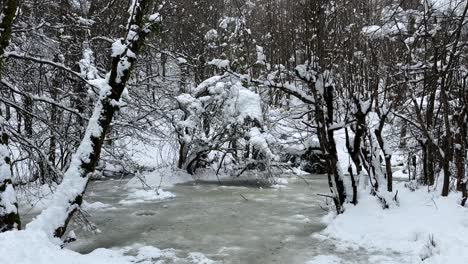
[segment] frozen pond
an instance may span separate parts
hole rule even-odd
[[[118,202],[127,198],[126,180],[112,180],[93,182],[89,187],[86,199],[88,203],[100,202],[111,206],[107,208],[89,210],[91,220],[102,232],[94,234],[88,231],[75,230],[79,240],[68,247],[83,253],[87,253],[99,247],[118,248],[137,244],[154,246],[162,249],[171,248],[186,252],[201,252],[211,259],[221,263],[305,263],[321,255],[333,255],[349,261],[345,263],[370,263],[363,249],[337,249],[332,241],[322,241],[312,237],[313,233],[320,232],[325,226],[319,221],[325,212],[320,206],[323,200],[315,194],[328,192],[327,184],[324,176],[305,176],[310,185],[306,185],[302,179],[290,179],[288,187],[276,189],[263,188],[231,187],[215,185],[202,185],[184,184],[165,189],[178,195],[175,199],[159,202],[148,202],[129,204]]]

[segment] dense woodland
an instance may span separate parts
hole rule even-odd
[[[361,189],[365,188],[384,209],[399,203],[398,193],[394,189],[393,167],[402,166],[408,175],[408,189],[425,188],[445,196],[455,192],[462,207],[467,201],[468,93],[468,6],[465,1],[395,0],[199,0],[55,0],[2,0],[0,28],[1,81],[0,114],[1,118],[0,177],[0,231],[23,228],[14,193],[45,185],[57,186],[51,204],[27,228],[44,230],[51,236],[62,237],[72,216],[79,211],[89,180],[100,175],[119,174],[131,175],[147,169],[132,158],[132,142],[160,146],[163,163],[194,174],[208,170],[237,177],[254,172],[268,180],[295,167],[327,175],[330,193],[324,194],[337,214],[346,213],[346,208],[360,203]],[[340,155],[340,149],[345,149],[347,156]]]

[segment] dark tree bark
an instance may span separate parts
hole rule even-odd
[[[384,155],[385,163],[385,167],[386,169],[385,174],[387,181],[387,191],[392,193],[393,189],[393,181],[392,170],[391,159],[392,155],[389,153],[387,153],[387,148],[389,147],[385,145],[385,141],[384,141],[382,133],[384,124],[385,124],[387,118],[387,114],[381,114],[380,119],[381,117],[380,123],[378,129],[375,130],[375,134],[380,147]]]
[[[357,106],[357,111],[355,115],[356,119],[355,130],[354,129],[355,134],[354,139],[352,145],[351,143],[348,131],[348,129],[345,130],[346,136],[346,143],[348,151],[354,164],[356,168],[356,178],[361,174],[362,170],[361,154],[362,142],[365,137],[366,125],[366,115],[368,114],[363,112],[360,102],[354,97],[355,103],[356,108]],[[352,204],[357,204],[357,187],[355,178],[350,167],[348,170],[350,173],[353,195],[352,200]]]

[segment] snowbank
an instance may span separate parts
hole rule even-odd
[[[133,263],[134,257],[124,256],[122,252],[104,249],[98,249],[88,254],[83,255],[67,249],[61,249],[59,245],[52,243],[44,232],[34,230],[26,230],[22,231],[12,231],[0,234],[0,263],[7,264],[49,264],[54,263],[83,264],[122,264]]]
[[[21,231],[11,231],[0,234],[0,263],[5,264],[60,264],[64,263],[69,264],[109,264],[156,263],[168,263],[164,261],[169,259],[169,263],[179,263],[208,264],[215,263],[200,252],[192,252],[183,257],[176,256],[177,251],[173,249],[166,249],[162,250],[154,247],[138,245],[121,249],[112,250],[99,248],[88,254],[80,254],[68,249],[61,249],[59,245],[53,243],[44,232],[36,230],[25,230]]]
[[[405,188],[401,182],[395,186],[399,191],[398,195],[400,203],[399,207],[395,206],[384,211],[374,197],[364,194],[361,197],[357,206],[347,205],[345,213],[336,217],[328,215],[323,221],[329,221],[328,227],[315,237],[336,240],[340,247],[356,249],[360,247],[373,251],[382,252],[392,251],[402,256],[407,263],[421,263],[440,264],[464,264],[468,262],[468,209],[460,206],[457,196],[442,197],[434,193],[429,193],[423,188],[412,192]]]

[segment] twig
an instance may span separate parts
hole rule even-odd
[[[434,199],[432,197],[431,199],[433,202],[437,210],[438,210],[438,207]]]
[[[319,196],[325,197],[333,199],[334,199],[336,198],[330,195],[322,194],[316,194]]]
[[[249,201],[244,195],[240,194],[239,194],[245,201]]]

